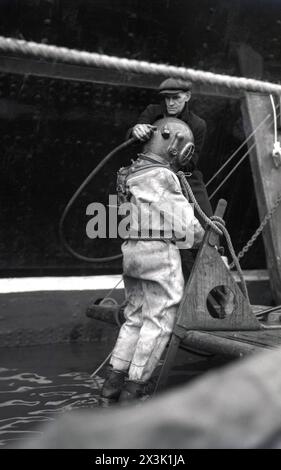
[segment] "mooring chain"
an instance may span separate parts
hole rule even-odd
[[[245,255],[252,246],[258,237],[272,217],[279,206],[281,202],[281,193],[280,193],[271,209],[269,211],[264,218],[258,228],[246,244],[238,254],[236,258],[241,259]],[[232,269],[234,266],[233,262],[230,266]]]
[[[242,270],[240,266],[238,258],[235,253],[232,243],[231,238],[225,226],[225,222],[222,218],[215,216],[210,217],[212,218],[207,217],[200,207],[184,174],[181,170],[177,174],[180,179],[185,196],[194,203],[195,208],[206,224],[210,227],[219,235],[224,235],[233,261],[233,266],[235,266],[241,282],[241,288],[246,299],[249,301],[248,293]]]
[[[105,68],[116,69],[120,71],[149,74],[179,78],[188,79],[195,82],[204,83],[214,86],[219,86],[241,90],[268,93],[281,94],[281,85],[269,82],[248,78],[225,75],[182,67],[172,66],[173,65],[151,63],[146,61],[141,61],[78,50],[55,46],[17,39],[0,36],[0,50],[4,53],[11,53],[38,58],[51,60],[55,62],[59,61],[76,64]]]

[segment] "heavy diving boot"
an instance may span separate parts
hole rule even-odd
[[[141,382],[129,380],[125,380],[125,385],[121,393],[119,400],[120,403],[124,403],[129,402],[135,400],[143,399],[148,396],[147,395],[147,383],[145,382]]]
[[[122,371],[115,369],[110,368],[108,376],[105,380],[101,391],[100,398],[101,403],[107,404],[118,401],[120,395],[123,388],[125,378],[127,374],[127,371]]]

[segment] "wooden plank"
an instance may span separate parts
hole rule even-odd
[[[223,219],[227,205],[227,203],[224,199],[220,199],[217,206],[216,211],[215,213],[216,217]],[[219,246],[220,241],[220,237],[218,233],[213,230],[210,230],[209,238],[208,242],[210,246],[215,247],[216,245]]]
[[[240,341],[231,339],[216,335],[211,332],[197,331],[191,330],[187,332],[185,338],[181,341],[187,347],[191,347],[195,349],[216,354],[233,357],[242,357],[249,354],[255,353],[262,350],[269,349],[267,348],[263,348],[250,344]]]
[[[181,342],[187,347],[191,347],[197,350],[233,357],[239,357],[265,350],[272,349],[281,345],[281,330],[261,331],[238,331],[234,332],[224,331],[209,332],[192,330],[187,332],[185,337]]]
[[[281,345],[281,329],[279,330],[271,330],[251,331],[245,332],[247,331],[237,331],[232,333],[228,332],[211,332],[214,336],[226,339],[231,341],[236,342],[252,345],[258,348],[272,348]]]
[[[272,158],[273,141],[274,137],[273,132],[273,125],[267,122],[264,126],[259,129],[254,136],[257,146],[250,151],[250,161],[254,182],[260,218],[261,221],[275,203],[277,197],[281,192],[281,167],[276,168]],[[274,299],[277,304],[281,304],[281,204],[270,221],[263,231],[263,236],[266,254],[267,263],[270,279],[270,283]],[[255,129],[272,110],[269,96],[260,94],[246,92],[242,107],[242,111],[245,130],[247,135]],[[251,52],[251,49],[241,47],[239,52],[241,71],[245,76],[256,75],[260,72],[261,64],[255,52]],[[254,69],[254,62],[258,70]],[[250,140],[249,146],[253,144]]]
[[[118,86],[122,86],[153,89],[157,89],[158,85],[167,77],[161,75],[129,73],[108,68],[104,69],[86,66],[68,64],[61,62],[60,63],[43,60],[36,60],[25,57],[19,57],[5,56],[1,55],[0,64],[0,72],[31,75],[60,79],[71,80]],[[203,84],[193,83],[193,95],[207,95],[226,98],[240,99],[244,94],[239,90],[218,86]]]
[[[269,279],[269,275],[267,270],[263,269],[264,270],[243,270],[243,276],[245,281],[248,282],[268,281]],[[240,281],[240,277],[238,276],[237,272],[233,272],[233,277],[235,278],[236,282],[239,282]]]
[[[212,234],[212,229],[208,227],[198,253],[190,276],[187,283],[178,311],[178,315],[176,325],[188,330],[215,331],[220,330],[224,331],[229,330],[257,330],[261,328],[260,322],[256,318],[252,311],[251,307],[248,300],[241,291],[234,279],[231,272],[225,265],[216,247],[211,245],[218,244],[217,235],[213,235],[214,237],[210,245],[210,234]],[[228,292],[229,296],[225,303],[222,299],[218,300],[218,310],[214,313],[213,302],[210,306],[210,295],[216,299],[218,294],[220,298],[222,292],[225,296]],[[217,215],[218,205],[215,215]]]

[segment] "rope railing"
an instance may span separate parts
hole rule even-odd
[[[204,84],[255,92],[277,94],[281,94],[281,85],[274,83],[248,78],[225,75],[182,67],[180,67],[164,64],[159,64],[142,61],[134,60],[90,52],[43,44],[22,40],[0,36],[0,53],[5,54],[9,53],[41,59],[50,60],[54,62],[61,62],[112,69],[120,71],[172,77],[186,79]]]

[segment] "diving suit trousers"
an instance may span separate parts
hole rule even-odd
[[[184,293],[184,283],[179,250],[175,244],[163,241],[128,240],[122,244],[123,260],[123,274],[127,304],[124,311],[125,321],[120,330],[110,362],[114,369],[128,371],[129,380],[145,382],[149,379],[155,369],[170,338],[175,321],[177,309]]]

